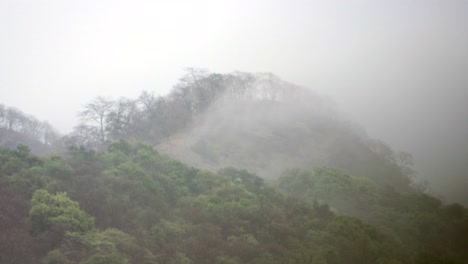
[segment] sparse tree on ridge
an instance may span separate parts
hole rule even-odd
[[[79,115],[81,119],[85,124],[92,123],[91,127],[96,127],[99,132],[99,139],[102,145],[106,142],[107,138],[105,131],[106,124],[106,120],[114,105],[114,102],[110,100],[103,97],[98,97],[86,105],[85,108]]]
[[[112,141],[116,141],[122,138],[126,138],[131,137],[131,131],[133,127],[138,114],[138,109],[136,101],[130,99],[122,98],[115,102],[114,106],[107,116],[107,128],[109,131],[109,136]]]

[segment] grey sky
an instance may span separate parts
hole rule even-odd
[[[468,1],[457,0],[307,1],[188,1],[49,0],[0,0],[0,103],[17,107],[44,120],[48,120],[63,132],[69,132],[76,121],[76,114],[84,104],[99,95],[117,98],[122,96],[135,97],[144,89],[164,94],[174,85],[185,67],[202,67],[214,72],[230,72],[236,70],[256,72],[273,72],[285,80],[312,88],[331,97],[349,117],[363,125],[371,136],[381,138],[399,149],[407,150],[421,157],[437,150],[451,152],[451,147],[467,144],[468,124]]]

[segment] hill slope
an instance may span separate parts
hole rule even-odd
[[[229,95],[222,95],[204,111],[196,116],[186,128],[157,144],[156,148],[162,152],[192,165],[215,170],[228,166],[247,169],[265,178],[276,178],[286,169],[298,167],[311,168],[318,166],[332,166],[351,174],[371,178],[382,184],[388,184],[400,188],[406,188],[410,183],[405,170],[399,163],[398,156],[387,146],[366,136],[361,129],[343,118],[334,109],[331,103],[318,96],[309,90],[278,80],[273,82],[260,79],[246,89],[254,91],[248,96],[236,97]],[[274,96],[264,96],[264,94],[274,94]],[[230,90],[229,86],[223,90]]]
[[[341,199],[361,197],[364,204],[371,206],[378,203],[377,212],[386,222],[369,225],[353,217],[336,214],[326,205],[298,200],[284,195],[270,186],[257,176],[243,170],[227,168],[214,173],[187,166],[158,153],[151,147],[139,144],[133,145],[123,141],[111,145],[106,153],[80,148],[71,148],[68,156],[41,158],[29,154],[27,148],[21,147],[17,150],[0,149],[0,263],[66,263],[70,264],[125,263],[144,264],[171,263],[250,263],[255,264],[294,263],[462,263],[467,259],[466,244],[468,214],[466,209],[458,205],[443,206],[437,199],[415,192],[407,194],[373,188],[372,182],[347,176],[333,169],[319,169],[314,173],[297,171],[281,182],[280,188],[302,198],[322,197],[339,192]],[[363,187],[369,187],[368,192],[363,193]],[[314,192],[302,193],[305,188]]]

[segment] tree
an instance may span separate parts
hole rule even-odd
[[[65,254],[60,251],[61,250],[56,249],[49,252],[48,254],[42,261],[43,264],[69,264],[70,262],[67,258]]]
[[[101,147],[103,142],[100,139],[100,133],[98,127],[90,126],[83,124],[76,126],[71,134],[63,139],[66,145],[70,146],[77,145],[95,149]]]
[[[141,109],[137,116],[136,124],[134,128],[135,134],[141,139],[152,142],[157,142],[161,139],[171,134],[169,108],[169,100],[165,97],[158,97],[151,93],[144,91],[138,98],[137,102]]]
[[[116,141],[120,139],[124,139],[131,136],[131,132],[134,128],[137,115],[138,115],[138,109],[136,101],[130,99],[120,98],[114,105],[114,110],[110,111],[107,117],[107,124],[109,132],[109,136],[112,141]]]
[[[59,134],[54,127],[47,122],[43,122],[41,126],[42,128],[42,142],[47,145],[55,145],[59,142],[60,136]]]
[[[89,259],[82,263],[87,264],[106,264],[110,263],[117,264],[126,264],[128,263],[127,259],[124,258],[117,253],[112,253],[108,254],[96,254],[92,255]]]
[[[22,114],[20,110],[19,110],[15,108],[9,107],[7,108],[6,109],[5,116],[5,120],[7,128],[7,129],[12,130],[13,130],[17,129],[17,125],[18,125],[21,118],[22,118]]]
[[[79,232],[82,233],[94,229],[94,218],[80,209],[78,202],[71,200],[65,192],[58,193],[54,195],[50,194],[47,190],[41,189],[34,192],[31,202],[32,207],[29,212],[29,217],[31,221],[33,232],[37,234],[45,232],[52,229],[63,231]]]
[[[107,137],[105,131],[107,118],[112,109],[114,105],[114,102],[110,100],[103,97],[97,97],[91,102],[86,105],[84,110],[80,114],[81,119],[85,124],[89,122],[93,123],[99,132],[99,137],[101,144],[105,144]]]

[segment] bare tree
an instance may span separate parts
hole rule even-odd
[[[145,118],[150,118],[157,110],[157,100],[161,99],[159,98],[152,93],[145,91],[143,91],[139,97],[137,101],[141,106],[143,112],[145,116]]]
[[[97,149],[102,147],[103,143],[100,138],[100,132],[98,126],[89,126],[84,124],[80,124],[74,128],[72,133],[68,135],[63,139],[66,145],[77,145],[84,146],[90,148]]]
[[[121,98],[115,104],[114,110],[110,112],[107,117],[107,123],[110,136],[112,140],[117,140],[122,138],[126,138],[131,136],[131,132],[135,123],[136,116],[138,115],[138,111],[137,102],[131,99]]]
[[[49,145],[54,145],[58,143],[60,136],[58,132],[47,122],[43,122],[41,126],[42,128],[42,140],[44,144]]]
[[[39,120],[32,116],[24,116],[23,114],[23,118],[20,119],[20,125],[19,132],[32,138],[34,138],[39,139],[43,129],[42,124]]]
[[[79,114],[82,121],[86,124],[92,122],[99,132],[99,140],[103,145],[106,141],[107,137],[105,131],[106,125],[106,121],[109,113],[111,112],[114,105],[114,102],[110,100],[103,97],[97,97],[91,102],[86,105],[84,110]]]
[[[12,107],[8,107],[6,110],[5,116],[7,127],[7,129],[14,130],[16,130],[20,120],[22,116],[22,112],[21,111],[17,109]]]

